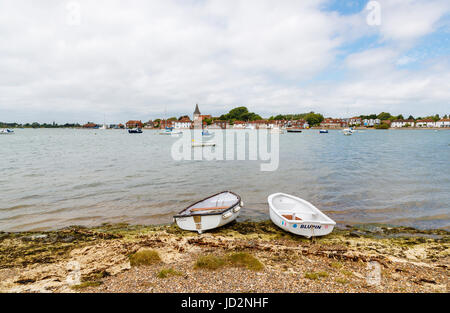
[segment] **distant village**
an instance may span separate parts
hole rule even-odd
[[[66,124],[62,125],[54,124],[41,124],[35,123],[31,124],[3,123],[0,122],[0,127],[43,127],[47,128],[60,127],[73,127],[91,129],[105,128],[114,129],[130,129],[134,128],[153,129],[163,129],[167,128],[182,129],[204,128],[213,129],[261,129],[284,128],[294,128],[298,129],[317,128],[337,129],[351,127],[358,127],[382,129],[393,128],[450,128],[450,119],[448,115],[444,115],[442,118],[437,114],[433,116],[415,118],[410,115],[408,119],[404,119],[402,115],[397,116],[393,116],[389,113],[383,112],[377,115],[375,114],[364,116],[364,115],[347,118],[325,118],[319,113],[312,112],[300,114],[279,115],[264,119],[256,113],[249,112],[246,107],[240,107],[233,109],[227,114],[216,117],[201,114],[198,103],[195,108],[192,121],[188,114],[178,118],[174,117],[166,119],[158,119],[145,121],[139,120],[130,120],[123,124],[100,124],[89,122],[83,125],[75,124]]]
[[[266,119],[262,119],[259,115],[250,112],[244,107],[235,108],[225,115],[218,117],[214,117],[211,115],[202,115],[197,104],[194,111],[193,120],[187,115],[176,118],[150,120],[146,122],[142,122],[142,120],[131,120],[123,124],[114,124],[107,126],[110,128],[129,128],[162,129],[166,128],[185,129],[194,129],[196,123],[201,123],[202,127],[212,129],[271,129],[276,127],[281,128],[294,128],[305,129],[313,127],[328,128],[341,128],[354,127],[377,128],[405,128],[409,127],[414,128],[450,128],[450,118],[446,115],[442,118],[437,115],[424,118],[415,119],[411,116],[407,119],[403,119],[402,116],[392,116],[388,113],[383,112],[377,115],[362,116],[347,118],[325,118],[320,114],[312,112],[308,113],[293,115],[280,115]],[[93,123],[88,123],[82,126],[85,128],[97,128],[101,126]],[[239,117],[245,117],[240,120]]]
[[[110,128],[130,128],[161,129],[167,128],[184,129],[191,129],[196,128],[195,123],[201,123],[202,127],[212,129],[271,129],[276,127],[281,128],[296,128],[305,129],[313,127],[328,128],[341,128],[354,127],[377,128],[405,128],[409,127],[414,128],[450,128],[450,118],[446,115],[442,118],[437,115],[424,118],[415,119],[411,116],[407,119],[403,119],[402,116],[392,116],[388,113],[383,112],[378,115],[363,116],[347,118],[325,118],[320,114],[312,112],[308,113],[293,115],[280,115],[266,119],[262,119],[259,115],[250,112],[244,107],[235,108],[225,115],[218,117],[214,117],[211,115],[202,115],[197,104],[193,115],[193,120],[187,115],[176,118],[150,120],[146,122],[139,120],[131,120],[123,124],[109,125]],[[82,126],[86,128],[97,128],[101,126],[93,123],[89,123]],[[239,119],[239,117],[251,117],[246,119]]]

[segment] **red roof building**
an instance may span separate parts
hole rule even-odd
[[[174,127],[174,121],[170,120],[161,120],[160,123],[160,128],[162,129],[166,128],[170,128]]]
[[[127,128],[141,128],[143,127],[143,123],[139,120],[140,121],[136,120],[131,120],[127,122],[126,125]]]
[[[327,118],[320,124],[322,128],[323,127],[333,128],[342,127],[347,127],[348,125],[348,124],[345,120],[339,119]]]
[[[97,128],[98,126],[97,124],[93,123],[87,123],[83,125],[83,128]]]
[[[212,122],[212,126],[215,128],[226,129],[228,124],[228,122],[227,121],[219,120],[215,120]]]

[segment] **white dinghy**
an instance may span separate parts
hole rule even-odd
[[[219,227],[229,223],[237,218],[243,205],[240,196],[230,191],[224,191],[197,202],[193,204],[174,216],[175,221],[179,227],[185,230],[196,231],[200,234],[205,231]]]
[[[277,226],[289,232],[309,238],[315,236],[323,236],[331,233],[336,223],[331,219],[310,203],[300,198],[286,194],[280,193],[276,193],[269,196],[268,199],[270,210],[270,218]]]

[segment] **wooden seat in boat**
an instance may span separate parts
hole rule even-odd
[[[208,207],[206,208],[194,208],[189,211],[194,212],[201,211],[216,210],[221,210],[229,208],[230,207]]]
[[[285,214],[287,215],[282,215],[283,217],[289,220],[293,220],[293,215]],[[295,220],[300,220],[298,221],[302,220],[302,219],[296,216],[295,215]]]

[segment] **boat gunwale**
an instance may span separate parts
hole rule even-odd
[[[222,215],[222,214],[231,210],[241,203],[241,197],[237,194],[231,191],[226,190],[215,194],[198,201],[190,205],[181,211],[176,215],[173,216],[174,219],[178,218],[196,216],[205,216]],[[199,203],[216,196],[221,194],[223,193],[230,193],[234,195],[238,198],[236,202],[228,208],[224,210],[217,213],[192,213],[185,215],[180,215],[184,212],[193,206]]]
[[[331,225],[335,226],[336,222],[334,221],[309,202],[305,200],[298,197],[283,193],[275,193],[270,195],[269,195],[268,199],[269,205],[269,209],[272,211],[279,217],[286,222],[292,224],[314,224],[327,225]],[[320,214],[325,216],[325,218],[331,221],[313,221],[303,220],[297,221],[289,220],[279,213],[277,209],[273,207],[272,202],[274,201],[272,201],[275,196],[280,196],[278,195],[287,196],[288,198],[292,198],[295,200],[300,200],[300,202],[304,202],[308,205],[311,206],[320,213]]]

